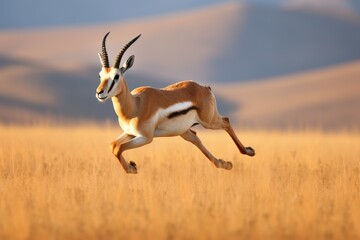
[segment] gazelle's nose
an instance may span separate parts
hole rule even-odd
[[[99,95],[103,93],[105,91],[103,90],[102,90],[98,92],[95,92]]]

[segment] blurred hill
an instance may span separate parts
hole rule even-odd
[[[181,1],[176,1],[154,0],[150,1],[136,0],[129,1],[107,0],[103,0],[100,2],[94,1],[80,0],[74,1],[70,0],[54,1],[40,0],[24,1],[2,0],[0,10],[0,29],[20,29],[31,28],[65,26],[91,24],[95,24],[118,21],[128,21],[134,19],[172,13],[179,11],[183,11],[216,3],[221,3],[229,1],[227,0],[203,0]]]
[[[354,62],[332,67],[307,72],[268,79],[264,79],[260,81],[232,84],[223,84],[215,86],[218,95],[223,97],[226,100],[237,104],[231,115],[242,127],[251,128],[284,129],[298,128],[303,129],[311,128],[327,130],[340,129],[359,129],[360,117],[360,111],[358,111],[360,104],[360,61]]]
[[[303,8],[276,7],[244,5],[235,3],[226,4],[170,15],[117,23],[74,27],[61,27],[44,29],[10,30],[0,32],[0,121],[23,123],[45,118],[66,121],[101,121],[115,118],[111,103],[101,104],[97,102],[94,96],[100,66],[96,55],[100,48],[101,40],[106,31],[111,31],[107,44],[111,61],[121,47],[138,33],[142,33],[142,37],[126,54],[136,54],[135,66],[126,77],[131,88],[143,85],[161,87],[179,80],[192,79],[201,83],[219,86],[220,110],[223,114],[236,116],[236,124],[246,122],[245,126],[268,127],[299,126],[299,123],[314,125],[309,121],[299,121],[312,116],[314,112],[288,102],[288,108],[292,108],[299,113],[298,117],[286,120],[285,124],[278,119],[271,117],[272,112],[267,111],[268,117],[264,118],[260,113],[264,110],[260,103],[256,110],[261,115],[245,112],[245,100],[234,101],[221,86],[223,84],[237,96],[242,92],[243,86],[252,86],[245,96],[252,95],[246,99],[256,99],[264,94],[259,90],[280,80],[290,83],[307,84],[316,79],[306,77],[312,72],[317,76],[316,69],[327,72],[337,65],[360,60],[360,17],[356,14],[335,14],[331,11],[309,11]],[[339,104],[350,113],[349,119],[356,119],[345,126],[359,126],[359,121],[351,115],[354,102],[346,104],[346,92],[359,89],[355,81],[348,84],[349,90],[344,89],[345,93],[330,101],[330,105]],[[338,85],[327,73],[320,77],[329,89],[337,89]],[[316,125],[339,128],[341,124],[332,124],[330,118],[317,118]],[[349,73],[345,71],[339,77],[351,75],[351,79],[356,79],[358,72],[350,70],[356,67],[349,67]],[[289,88],[276,93],[285,101],[288,96]],[[337,111],[342,108],[322,108],[323,113]],[[308,92],[299,87],[299,95],[306,99]],[[310,102],[308,106],[317,106],[318,102]],[[249,119],[241,114],[249,114]],[[263,117],[260,122],[258,115]],[[297,88],[292,90],[295,94]]]

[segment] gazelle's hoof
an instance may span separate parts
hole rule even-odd
[[[135,162],[130,161],[130,163],[127,170],[127,173],[133,174],[137,174],[137,168]]]
[[[251,147],[246,147],[246,154],[249,156],[254,156],[255,154],[255,150]]]
[[[216,167],[221,168],[228,170],[231,170],[233,166],[231,162],[225,161],[221,159],[219,159],[216,165]]]

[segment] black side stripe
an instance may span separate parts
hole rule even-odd
[[[114,86],[115,82],[115,80],[113,80],[110,87],[108,91],[108,93],[111,91]]]
[[[195,106],[192,106],[188,108],[183,110],[170,113],[168,116],[169,119],[173,118],[178,116],[187,114],[189,111],[193,110],[197,110],[199,109]]]

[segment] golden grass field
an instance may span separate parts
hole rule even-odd
[[[0,126],[0,239],[360,239],[360,135],[356,133],[323,133],[315,131],[292,132],[248,131],[237,134],[244,144],[255,148],[257,155],[252,158],[240,154],[230,138],[222,131],[208,131],[199,133],[205,145],[217,157],[232,161],[234,168],[230,171],[216,169],[194,146],[178,137],[157,139],[148,146],[126,152],[124,157],[137,163],[139,174],[127,176],[107,146],[119,134],[121,129],[109,126],[58,127],[42,126],[28,127]]]

